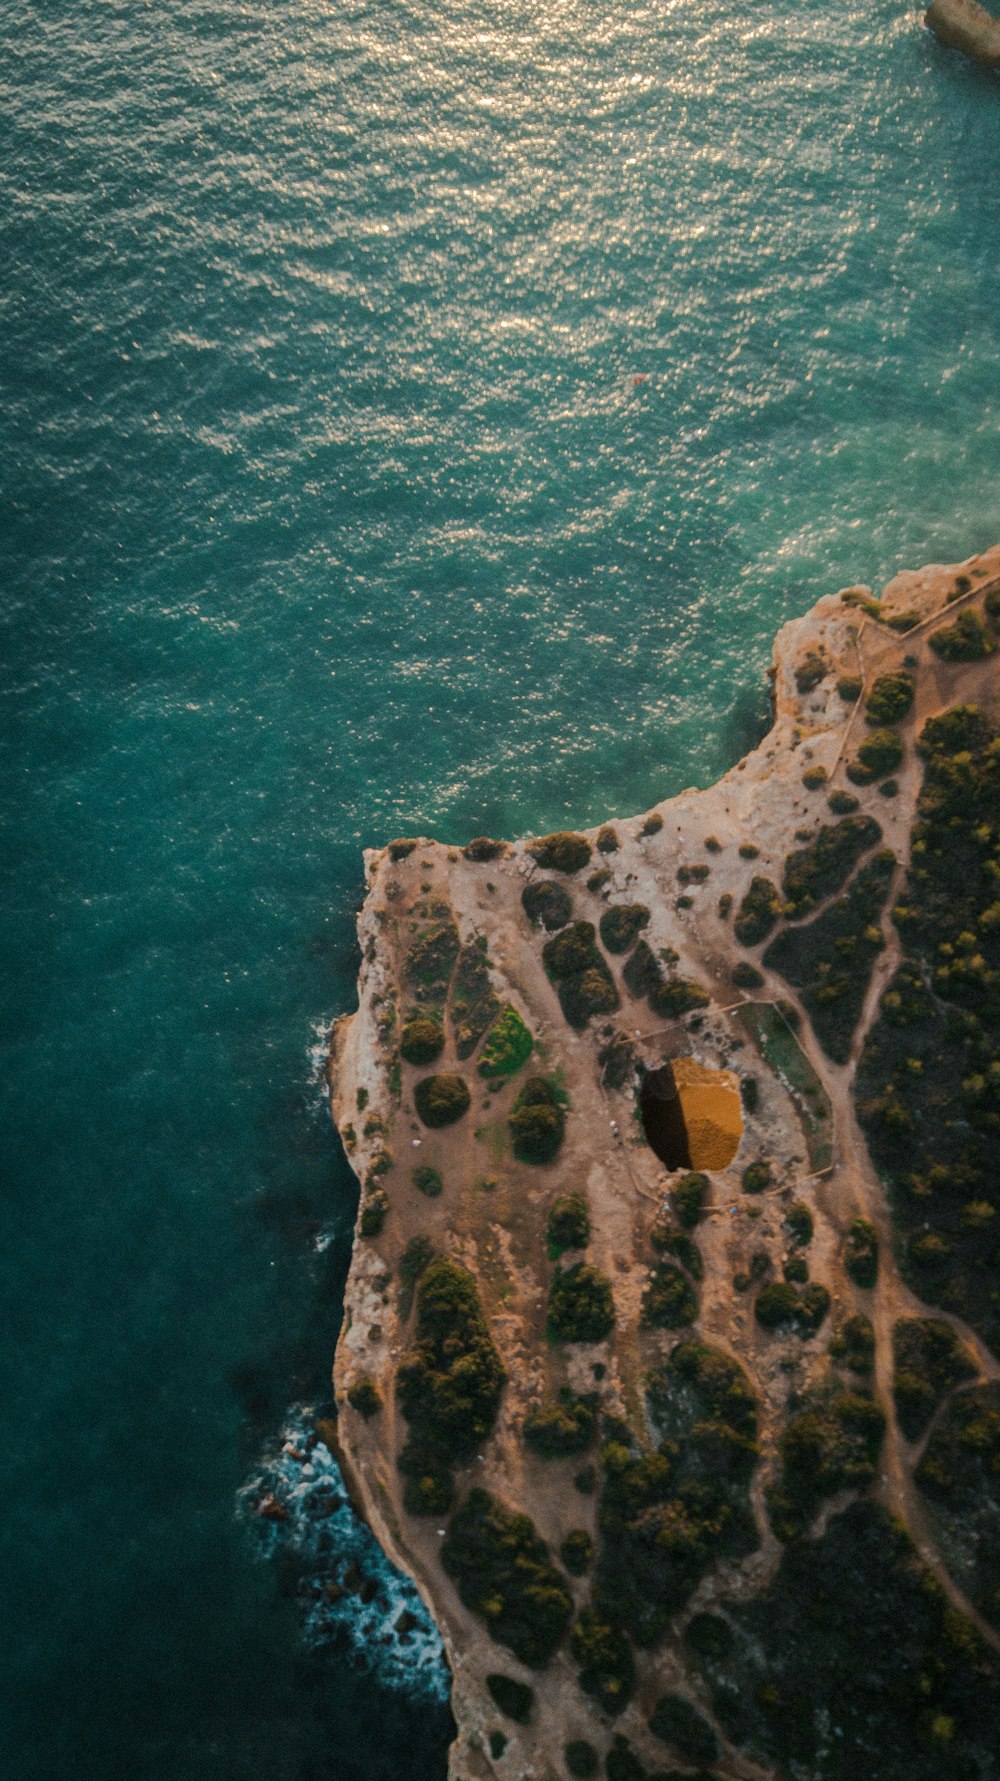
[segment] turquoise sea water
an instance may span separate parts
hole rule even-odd
[[[264,1563],[239,1506],[299,1403],[323,1400],[354,1201],[310,1071],[320,1023],[352,1003],[360,847],[401,832],[514,834],[631,810],[719,772],[756,737],[772,631],[826,589],[929,559],[952,560],[1000,538],[1000,88],[938,47],[901,5],[802,0],[754,5],[505,0],[57,5],[9,0],[0,47],[0,196],[4,964],[2,1316],[3,1442],[4,1768],[21,1781],[359,1781],[443,1775],[448,1713],[425,1691],[407,1692],[371,1628],[317,1653],[288,1563]]]

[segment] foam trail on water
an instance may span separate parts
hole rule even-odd
[[[312,1412],[305,1406],[291,1410],[275,1451],[269,1452],[238,1495],[239,1511],[253,1531],[262,1558],[276,1558],[283,1552],[293,1554],[301,1573],[299,1594],[304,1616],[303,1636],[307,1645],[316,1650],[347,1641],[357,1662],[383,1686],[442,1701],[449,1697],[450,1679],[441,1638],[414,1585],[388,1561],[369,1529],[351,1507],[338,1464],[315,1430]]]

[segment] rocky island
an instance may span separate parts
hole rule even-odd
[[[367,854],[358,1011],[334,1024],[328,1061],[332,1111],[361,1192],[335,1372],[340,1459],[383,1549],[414,1579],[444,1636],[453,1678],[452,1781],[772,1777],[926,1781],[1000,1773],[1000,675],[1000,548],[960,564],[899,574],[878,597],[861,586],[828,596],[777,635],[772,671],[773,728],[719,783],[589,831],[451,846],[411,837]]]

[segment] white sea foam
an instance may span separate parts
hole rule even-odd
[[[448,1697],[450,1680],[440,1635],[412,1582],[389,1563],[367,1526],[350,1506],[338,1464],[315,1432],[312,1412],[304,1406],[291,1411],[277,1443],[239,1493],[239,1506],[264,1558],[276,1558],[283,1550],[293,1554],[301,1570],[300,1599],[303,1606],[305,1643],[316,1649],[346,1638],[357,1659],[384,1686],[443,1701]],[[287,1513],[283,1520],[260,1515],[259,1505],[271,1496]]]

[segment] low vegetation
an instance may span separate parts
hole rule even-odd
[[[524,1428],[525,1442],[533,1452],[546,1459],[557,1459],[585,1452],[595,1438],[596,1428],[597,1394],[579,1396],[565,1387],[555,1399],[532,1408],[525,1419]]]
[[[599,924],[601,940],[610,953],[619,954],[626,952],[636,939],[641,929],[648,925],[651,913],[645,904],[614,904],[602,916]]]
[[[537,1165],[550,1164],[558,1153],[564,1139],[566,1118],[564,1098],[553,1083],[544,1077],[535,1076],[527,1079],[518,1095],[508,1122],[515,1156],[518,1160]]]
[[[881,829],[873,817],[855,813],[832,825],[822,826],[812,841],[786,858],[783,875],[783,889],[786,903],[785,912],[789,920],[800,921],[812,912],[818,904],[841,889],[861,857],[881,839]]]
[[[572,1612],[572,1600],[567,1586],[549,1559],[548,1550],[528,1516],[514,1512],[479,1488],[475,1488],[452,1518],[441,1551],[442,1566],[454,1582],[464,1605],[483,1619],[491,1638],[508,1647],[528,1668],[542,1668],[549,1661],[567,1629]]]
[[[409,1424],[410,1438],[397,1463],[407,1481],[404,1500],[410,1513],[441,1514],[447,1509],[452,1495],[451,1466],[472,1457],[492,1430],[504,1383],[504,1373],[481,1308],[475,1280],[469,1272],[448,1257],[438,1257],[425,1270],[418,1288],[416,1341],[400,1360],[396,1378],[398,1402]]]
[[[886,777],[898,768],[903,758],[903,746],[896,730],[884,728],[875,731],[860,744],[856,758],[849,763],[846,770],[848,778],[855,784],[864,785]]]
[[[855,1314],[848,1318],[829,1346],[830,1356],[860,1376],[870,1375],[873,1371],[876,1351],[876,1339],[873,1325],[868,1317],[862,1314]]]
[[[591,846],[584,836],[571,832],[557,832],[528,843],[527,850],[543,870],[552,870],[567,873],[574,873],[582,869],[591,858]]]
[[[622,1630],[602,1616],[593,1605],[583,1610],[574,1626],[571,1637],[571,1652],[580,1665],[577,1682],[584,1693],[596,1698],[604,1711],[613,1716],[622,1712],[627,1705],[633,1691],[635,1678],[635,1662],[630,1642]]]
[[[871,1222],[862,1218],[855,1218],[849,1227],[844,1248],[844,1261],[847,1272],[857,1286],[867,1289],[873,1288],[877,1279],[879,1256],[879,1243],[877,1230]]]
[[[899,1426],[910,1441],[918,1440],[929,1424],[936,1408],[950,1390],[976,1376],[978,1369],[974,1354],[944,1320],[931,1318],[904,1318],[896,1322],[893,1332],[893,1393]]]
[[[444,1185],[443,1178],[439,1170],[432,1165],[422,1165],[412,1170],[411,1175],[414,1187],[427,1197],[432,1198],[438,1197],[442,1193]]]
[[[900,722],[912,708],[916,683],[913,675],[906,670],[884,673],[874,680],[866,702],[865,721],[871,727],[879,728]]]
[[[741,944],[747,947],[755,947],[769,937],[782,913],[782,901],[776,886],[767,877],[755,876],[741,902],[734,921],[734,933]]]
[[[462,1077],[452,1073],[440,1073],[423,1078],[415,1084],[414,1099],[417,1112],[423,1123],[430,1128],[440,1128],[452,1124],[466,1113],[470,1104],[470,1093],[467,1085]]]
[[[502,1009],[500,1014],[488,1032],[478,1063],[478,1071],[488,1082],[502,1082],[518,1071],[527,1061],[533,1049],[532,1035],[516,1009],[509,1002]]]
[[[594,925],[581,920],[570,925],[545,943],[542,954],[545,970],[556,989],[565,1018],[575,1029],[582,1030],[593,1015],[614,1012],[620,1006],[618,992],[608,964],[596,943]]]
[[[793,1410],[779,1440],[779,1471],[767,1494],[768,1515],[773,1529],[780,1540],[789,1541],[806,1532],[824,1499],[844,1488],[861,1489],[874,1480],[885,1431],[885,1415],[873,1397],[858,1389],[836,1385],[809,1393]]]
[[[977,610],[968,606],[958,616],[953,624],[934,631],[930,638],[930,647],[943,660],[949,662],[969,662],[982,660],[992,655],[997,649],[997,644]]]
[[[688,1012],[707,1005],[711,997],[702,987],[693,981],[666,974],[663,965],[646,941],[639,939],[623,970],[623,980],[626,990],[635,999],[646,998],[653,1012],[665,1020],[677,1018]],[[676,954],[669,954],[671,963],[676,963]]]
[[[915,1479],[924,1493],[939,1540],[970,1599],[999,1632],[1000,1630],[1000,1387],[996,1382],[957,1391],[931,1432]]]
[[[606,1276],[592,1264],[580,1262],[565,1269],[556,1269],[551,1283],[548,1303],[547,1326],[553,1340],[572,1343],[592,1343],[604,1340],[614,1326],[615,1314],[611,1286]]]
[[[573,908],[572,899],[566,888],[553,880],[536,880],[526,886],[522,894],[522,906],[533,925],[539,925],[548,931],[555,932],[566,926],[571,917]]]
[[[754,1308],[756,1320],[762,1327],[771,1331],[784,1330],[793,1331],[805,1339],[816,1333],[824,1321],[830,1306],[830,1293],[821,1283],[813,1282],[801,1289],[792,1283],[783,1280],[769,1282],[759,1291]]]
[[[411,1015],[404,1025],[400,1040],[400,1053],[404,1060],[415,1065],[425,1065],[436,1060],[443,1048],[445,1035],[439,1021],[427,1014],[418,1012]]]
[[[695,1289],[682,1269],[670,1261],[663,1260],[657,1263],[652,1270],[643,1296],[642,1307],[642,1322],[650,1328],[679,1329],[694,1322],[698,1314],[698,1298]]]
[[[889,850],[881,849],[858,872],[846,891],[808,925],[785,929],[772,940],[764,956],[765,964],[799,989],[817,1037],[827,1055],[836,1063],[847,1063],[875,961],[886,945],[880,922],[895,867],[895,858]]]
[[[404,976],[418,1000],[443,1001],[460,949],[460,938],[456,922],[450,912],[445,917],[422,927],[407,949],[404,964]]]
[[[586,1199],[578,1191],[557,1196],[549,1212],[546,1234],[549,1258],[554,1260],[565,1251],[585,1248],[590,1238],[590,1220]]]

